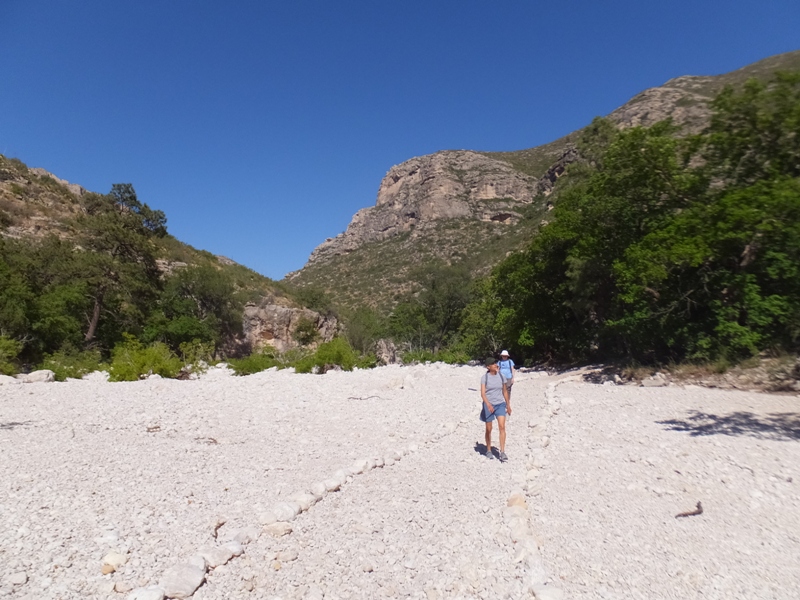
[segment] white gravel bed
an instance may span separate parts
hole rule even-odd
[[[568,598],[603,599],[756,599],[789,600],[800,596],[800,399],[743,392],[726,392],[692,387],[638,388],[566,383],[557,388],[559,413],[548,424],[552,441],[546,452],[546,465],[539,478],[541,493],[532,509],[534,528],[541,534],[545,563],[559,578]],[[677,519],[676,514],[692,511],[700,500],[704,513]]]
[[[693,388],[598,386],[528,373],[517,378],[507,446],[508,464],[489,460],[475,452],[483,442],[478,386],[482,368],[430,365],[314,376],[272,371],[237,379],[217,370],[197,381],[152,380],[122,384],[83,381],[0,385],[0,597],[35,599],[160,598],[164,590],[134,591],[165,582],[165,573],[178,564],[206,579],[194,599],[440,598],[626,598],[792,599],[800,597],[800,400],[794,398]],[[674,515],[693,509],[700,500],[704,513],[679,519]],[[296,493],[314,491],[317,496],[296,500]],[[243,544],[221,544],[237,535]]]
[[[474,387],[483,369],[437,365],[426,367],[390,367],[353,373],[333,372],[320,376],[271,371],[247,377],[210,376],[196,381],[152,380],[130,383],[67,382],[0,386],[0,594],[36,598],[106,597],[116,581],[119,589],[157,583],[164,570],[212,541],[216,523],[227,522],[218,532],[221,539],[239,527],[258,525],[260,513],[363,457],[383,456],[394,449],[422,443],[469,412],[477,412],[477,395],[466,387]],[[126,554],[128,562],[111,575],[101,573],[103,556],[113,550]]]
[[[405,456],[395,465],[371,470],[315,506],[292,522],[293,533],[277,540],[264,535],[247,549],[247,557],[208,577],[207,584],[194,595],[198,599],[251,597],[292,599],[331,598],[351,599],[392,598],[470,598],[501,599],[526,597],[525,565],[512,540],[504,513],[509,495],[525,481],[527,422],[544,390],[520,382],[515,388],[514,415],[508,420],[507,463],[483,457],[483,424],[477,420],[480,404],[476,390],[469,392],[469,412],[456,431]]]

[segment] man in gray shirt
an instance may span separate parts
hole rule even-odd
[[[480,419],[485,423],[485,435],[486,447],[485,456],[490,459],[494,458],[491,445],[492,421],[497,420],[499,429],[499,441],[500,447],[499,458],[504,463],[507,459],[505,452],[506,431],[505,429],[506,415],[511,415],[510,399],[505,383],[505,377],[499,373],[498,366],[494,358],[488,358],[486,362],[487,371],[481,379],[481,396],[483,403]]]

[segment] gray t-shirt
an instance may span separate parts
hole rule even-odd
[[[489,402],[494,406],[499,405],[506,402],[503,392],[503,387],[505,384],[505,378],[498,372],[495,376],[487,372],[483,376],[481,380],[482,384],[485,385],[486,396]]]

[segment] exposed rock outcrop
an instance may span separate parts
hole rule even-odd
[[[710,90],[718,90],[714,77],[683,76],[670,80],[662,86],[645,90],[611,113],[608,118],[624,128],[638,126],[649,126],[671,117],[674,124],[685,129],[686,133],[697,133],[707,125],[711,112],[709,105],[711,99]]]
[[[65,187],[71,193],[79,197],[87,193],[87,190],[81,186],[62,179],[40,167],[35,167],[33,168],[29,168],[29,172],[39,176],[48,177]]]
[[[309,263],[328,256],[348,253],[365,243],[382,240],[407,232],[415,233],[438,221],[464,218],[509,223],[517,221],[520,215],[514,210],[518,205],[531,203],[537,194],[537,181],[513,168],[509,163],[470,151],[443,151],[434,154],[414,158],[391,168],[380,184],[376,205],[357,212],[345,232],[324,242],[312,252]]]
[[[276,304],[274,298],[266,297],[260,304],[250,303],[245,305],[243,317],[243,332],[247,346],[252,351],[259,351],[270,345],[281,353],[301,345],[296,336],[297,325],[305,320],[315,324],[319,337],[320,342],[330,341],[338,331],[339,325],[335,317],[321,315],[315,311]]]

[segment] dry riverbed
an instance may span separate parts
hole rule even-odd
[[[158,598],[171,593],[176,566],[201,579],[192,598],[522,598],[798,598],[800,588],[800,400],[793,397],[679,387],[641,388],[583,383],[577,375],[520,374],[514,389],[506,464],[481,457],[482,424],[478,422],[480,368],[434,365],[308,375],[270,371],[239,379],[218,368],[197,381],[150,380],[126,384],[83,381],[0,385],[0,596],[15,598]],[[675,519],[677,513],[691,511],[700,500],[704,513]]]

